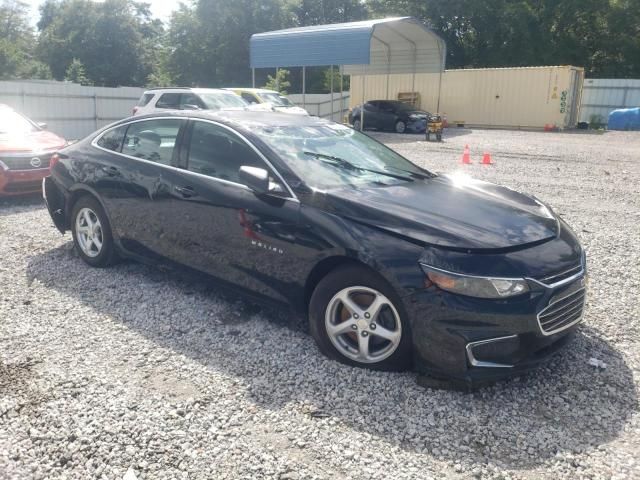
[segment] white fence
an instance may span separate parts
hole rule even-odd
[[[128,87],[111,88],[103,87],[90,87],[68,82],[44,81],[9,81],[0,83],[0,103],[9,105],[35,121],[47,123],[50,130],[68,139],[80,139],[99,128],[105,125],[131,115],[133,109],[143,92],[142,88]]]
[[[306,94],[304,98],[305,109],[312,115],[334,120],[332,121],[342,122],[344,115],[348,113],[350,94],[349,92],[334,92],[333,97],[333,116],[332,118],[331,98],[331,94]],[[303,108],[303,94],[291,94],[287,96],[299,106]]]
[[[582,98],[580,116],[580,121],[589,122],[592,115],[600,115],[606,124],[609,113],[613,110],[620,108],[640,107],[640,79],[585,79],[583,86]]]

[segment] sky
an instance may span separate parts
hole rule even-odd
[[[177,8],[180,2],[177,0],[141,0],[150,4],[152,13],[155,17],[159,18],[165,22],[169,20],[171,12]],[[31,20],[33,25],[35,26],[39,19],[39,12],[38,8],[45,0],[22,0],[31,6]]]

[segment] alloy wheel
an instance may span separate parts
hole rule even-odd
[[[376,363],[384,360],[393,354],[399,346],[402,335],[402,328],[400,316],[390,300],[377,290],[362,286],[354,286],[343,289],[334,295],[327,307],[325,317],[325,326],[329,339],[337,350],[346,357],[360,363]]]
[[[404,122],[400,121],[399,120],[396,124],[396,132],[399,133],[404,133],[405,129],[406,129],[406,125]]]
[[[93,258],[98,256],[102,250],[104,239],[102,226],[98,217],[94,211],[85,207],[78,211],[76,218],[76,237],[80,248],[85,255]]]

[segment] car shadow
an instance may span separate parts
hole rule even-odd
[[[420,142],[427,142],[424,133],[407,133],[401,134],[388,132],[374,131],[367,131],[366,134],[383,143],[392,145],[395,144],[402,144]],[[468,135],[474,132],[472,129],[458,128],[446,128],[443,133],[443,138],[442,142],[431,141],[430,143],[438,144],[447,142],[447,139]]]
[[[217,286],[209,277],[188,271],[167,271],[133,262],[125,262],[110,269],[92,269],[80,261],[69,242],[62,246],[31,257],[27,267],[28,282],[37,281],[102,314],[160,346],[197,361],[213,372],[235,377],[245,388],[246,398],[263,409],[281,409],[291,405],[305,405],[305,412],[320,422],[331,419],[345,426],[377,437],[408,451],[426,454],[441,460],[459,461],[463,455],[479,464],[492,463],[506,468],[523,469],[537,466],[559,453],[590,450],[616,439],[638,407],[633,376],[622,354],[588,325],[583,326],[570,345],[536,372],[470,393],[422,388],[416,384],[414,374],[377,372],[345,366],[322,356],[300,322],[286,310],[276,310],[255,305],[228,294],[221,295]],[[597,369],[587,363],[592,356],[607,363],[607,369]],[[176,298],[182,296],[189,308],[176,307]],[[86,288],[87,285],[104,285],[104,288]],[[389,419],[396,426],[389,431]],[[595,415],[593,405],[601,406]]]
[[[26,211],[29,211],[41,208],[45,208],[45,204],[41,194],[37,193],[24,195],[0,197],[0,217]]]

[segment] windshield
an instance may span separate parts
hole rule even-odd
[[[311,188],[325,189],[371,185],[393,185],[432,175],[390,149],[364,134],[339,124],[326,124],[324,125],[272,127],[264,127],[254,130],[255,134],[275,151],[300,178]]]
[[[239,96],[233,93],[224,93],[220,92],[218,93],[200,93],[199,96],[206,105],[207,109],[216,110],[228,108],[244,108],[248,106],[248,103]]]
[[[25,117],[10,109],[2,108],[0,111],[0,134],[12,133],[13,134],[22,134],[34,132],[39,130],[39,128]]]
[[[267,102],[269,102],[276,106],[280,106],[284,107],[295,106],[290,100],[277,93],[269,92],[263,92],[259,95]]]

